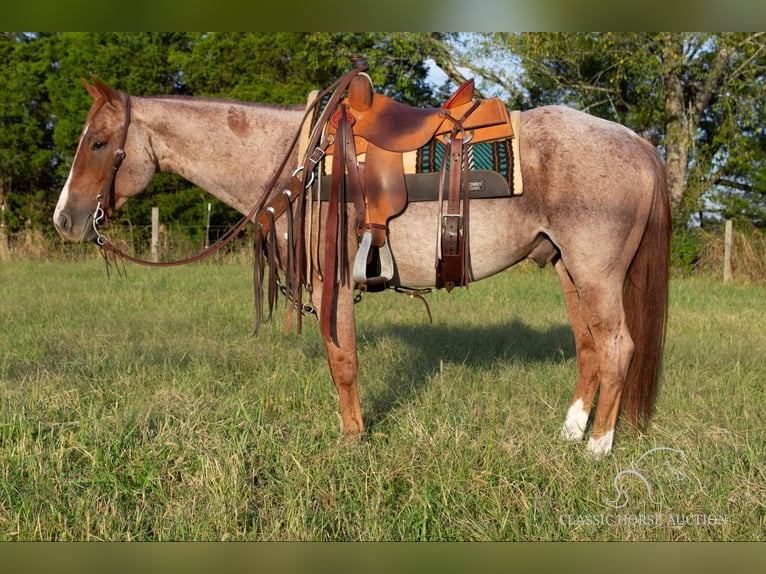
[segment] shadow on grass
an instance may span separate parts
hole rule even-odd
[[[365,406],[365,423],[371,430],[384,419],[396,405],[413,399],[439,370],[441,364],[461,365],[477,371],[488,370],[499,364],[518,362],[529,364],[553,364],[566,362],[576,356],[574,338],[569,324],[557,324],[544,329],[535,329],[518,320],[505,324],[497,324],[486,327],[474,326],[451,326],[447,328],[430,325],[390,325],[383,328],[360,328],[361,339],[374,346],[380,338],[390,337],[406,349],[405,358],[397,364],[361,364],[360,369],[379,369],[384,371],[384,385],[382,390],[367,398]]]

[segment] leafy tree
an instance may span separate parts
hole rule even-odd
[[[46,37],[39,38],[24,34],[2,33],[0,37],[0,128],[0,194],[6,206],[5,223],[12,231],[37,220],[48,198],[54,182],[51,166],[55,164],[56,153],[53,145],[50,104],[44,80],[49,71]]]
[[[433,102],[430,86],[426,83],[427,73],[424,50],[429,44],[427,35],[411,33],[384,34],[376,33],[254,33],[215,32],[189,35],[187,45],[172,54],[171,61],[181,72],[180,80],[188,94],[216,97],[225,97],[245,101],[268,102],[288,105],[304,103],[310,90],[325,88],[350,68],[350,55],[364,55],[370,64],[370,74],[377,89],[412,105],[423,105]]]
[[[513,106],[528,107],[560,102],[622,123],[647,137],[664,152],[676,223],[684,227],[695,213],[720,209],[726,217],[739,215],[763,225],[764,113],[764,72],[766,68],[766,33],[551,33],[499,34],[474,35],[468,38],[439,35],[436,39],[455,53],[454,66],[465,66],[484,77],[488,83],[504,90]]]

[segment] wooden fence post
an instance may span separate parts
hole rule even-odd
[[[211,204],[209,201],[207,204],[206,229],[205,243],[204,248],[207,249],[209,248],[209,236],[210,228],[211,208]]]
[[[8,238],[5,227],[5,204],[2,200],[2,194],[0,191],[0,261],[11,261]]]
[[[151,258],[153,262],[158,262],[159,258],[159,211],[158,207],[152,207],[151,214],[152,229],[151,232]]]
[[[732,220],[725,220],[724,260],[723,279],[724,283],[731,281],[732,277],[731,257],[732,245]]]
[[[8,236],[6,232],[5,223],[5,181],[0,178],[0,261],[10,261],[11,257],[10,252]],[[10,183],[8,187],[10,193]]]

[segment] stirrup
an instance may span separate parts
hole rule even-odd
[[[372,235],[370,231],[365,231],[354,261],[353,272],[353,279],[358,284],[366,284],[370,283],[375,284],[390,281],[394,273],[393,257],[386,237],[383,245],[378,248],[378,255],[380,263],[380,275],[376,277],[367,277],[367,261],[372,244]]]

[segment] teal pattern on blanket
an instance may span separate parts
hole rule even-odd
[[[468,170],[489,170],[497,172],[503,176],[511,189],[513,181],[513,163],[511,139],[465,145],[464,153]],[[426,173],[439,172],[442,166],[446,145],[435,139],[417,150],[416,169],[417,173]],[[449,168],[449,158],[448,160],[447,168]]]

